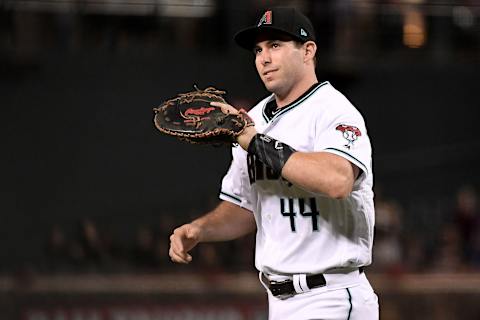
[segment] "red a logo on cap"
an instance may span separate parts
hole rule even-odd
[[[266,24],[271,25],[272,23],[272,11],[266,11],[258,23],[257,26],[264,25]]]

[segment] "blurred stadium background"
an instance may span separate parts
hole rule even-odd
[[[480,75],[480,0],[341,0],[335,1],[193,0],[0,0],[0,127],[2,140],[0,207],[0,319],[43,320],[266,319],[266,300],[253,266],[253,236],[229,243],[205,244],[194,250],[194,262],[188,266],[174,266],[167,257],[170,230],[216,205],[220,181],[229,164],[229,149],[182,144],[162,136],[152,126],[152,108],[178,92],[212,85],[228,91],[227,99],[235,106],[248,108],[267,93],[255,74],[252,55],[234,46],[231,36],[240,28],[254,23],[262,9],[270,5],[295,5],[311,17],[319,35],[318,76],[342,90],[365,116],[373,144],[377,217],[374,264],[366,270],[381,300],[381,319],[480,319],[480,205],[478,200],[480,181],[480,142],[478,138]]]

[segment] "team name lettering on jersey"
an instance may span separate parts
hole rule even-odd
[[[252,184],[259,180],[277,180],[281,177],[279,174],[275,174],[272,169],[271,169],[266,166],[255,157],[255,155],[248,154],[247,159],[248,172],[250,184]]]

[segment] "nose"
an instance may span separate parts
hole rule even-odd
[[[260,61],[262,65],[266,65],[270,63],[271,63],[271,56],[269,50],[265,49],[263,49],[260,54]]]

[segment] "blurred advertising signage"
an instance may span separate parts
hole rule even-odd
[[[241,306],[210,306],[206,307],[186,305],[179,305],[175,306],[165,306],[143,307],[134,306],[128,307],[119,306],[87,307],[65,307],[33,308],[22,311],[22,320],[164,320],[248,320],[264,320],[268,319],[266,311],[260,306],[249,306],[245,305]]]

